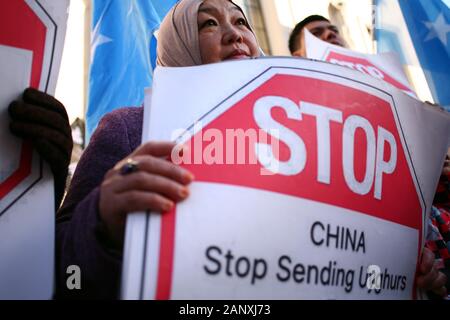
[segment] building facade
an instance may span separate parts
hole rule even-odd
[[[338,28],[351,49],[365,53],[376,53],[376,47],[374,39],[374,16],[372,0],[234,0],[234,2],[242,7],[249,19],[257,36],[260,46],[266,55],[281,56],[286,56],[290,54],[288,48],[288,39],[291,31],[297,23],[307,16],[313,14],[319,14],[330,19]],[[62,101],[67,107],[71,121],[77,118],[83,118],[87,99],[90,56],[90,32],[92,0],[71,1],[66,40],[59,80],[57,86],[56,97]],[[433,102],[423,71],[416,65],[405,66],[405,70],[410,81],[421,100]],[[411,42],[409,38],[405,37],[406,42]],[[401,16],[401,12],[393,13]],[[399,27],[403,27],[399,21]],[[408,54],[413,55],[412,50]]]

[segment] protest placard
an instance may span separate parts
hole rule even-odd
[[[156,68],[151,96],[146,96],[143,140],[174,140],[186,148],[181,155],[176,147],[171,160],[190,170],[195,176],[188,200],[178,203],[172,212],[130,215],[127,223],[122,288],[123,299],[409,299],[416,297],[415,274],[424,241],[424,218],[429,211],[449,141],[450,117],[439,109],[425,105],[387,83],[358,71],[332,64],[295,58],[261,58],[183,68]]]
[[[324,61],[348,67],[354,70],[357,70],[386,82],[414,97],[417,97],[409,83],[398,56],[393,52],[388,52],[377,54],[365,54],[326,42],[314,36],[305,28],[304,33],[307,58]]]
[[[9,124],[8,105],[22,93],[29,86],[53,94],[55,90],[65,33],[67,15],[68,1],[32,0],[19,0],[15,1],[2,1],[0,13],[0,139],[0,274],[0,299],[48,299],[52,297],[54,272],[54,251],[55,215],[53,181],[51,173],[42,159],[33,151],[31,143],[17,138],[9,132]]]

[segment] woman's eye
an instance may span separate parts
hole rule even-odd
[[[237,24],[239,25],[243,25],[246,26],[247,24],[246,20],[244,18],[240,18],[237,20]]]
[[[209,19],[205,21],[201,26],[201,28],[213,26],[216,26],[217,24],[213,19]]]

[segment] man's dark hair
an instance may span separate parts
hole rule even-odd
[[[329,20],[322,16],[318,15],[310,15],[298,23],[293,30],[290,35],[289,40],[289,49],[292,55],[298,48],[298,38],[300,34],[301,36],[301,32],[305,26],[311,22],[316,21],[325,21],[330,22]]]

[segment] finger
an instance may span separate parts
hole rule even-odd
[[[440,288],[432,291],[434,292],[434,293],[440,297],[445,298],[443,299],[447,298],[448,294],[447,288],[444,286]]]
[[[435,293],[435,294],[441,297],[446,297],[447,295],[447,291],[446,287],[442,287],[440,288],[432,291]]]
[[[123,193],[117,196],[118,201],[117,201],[122,209],[121,211],[128,213],[138,211],[146,211],[165,212],[171,210],[174,206],[174,202],[161,195],[155,193],[151,193],[143,191],[138,191],[134,190]]]
[[[15,101],[10,104],[9,109],[9,113],[13,119],[19,120],[26,123],[39,124],[53,128],[58,130],[68,137],[72,136],[71,135],[71,129],[67,119],[64,119],[59,113],[47,110],[39,107],[35,105],[25,103],[21,101]]]
[[[122,176],[120,180],[116,180],[116,182],[112,188],[112,192],[119,193],[127,192],[131,190],[135,190],[158,193],[163,195],[175,201],[179,201],[185,199],[189,193],[188,188],[174,181],[163,176],[156,175],[145,172],[136,172],[138,173]]]
[[[113,168],[107,171],[104,177],[104,181],[106,181],[110,179],[111,177],[116,176],[117,176],[119,172],[117,171],[116,167]],[[119,163],[122,163],[122,161],[115,165],[118,166]]]
[[[23,100],[28,103],[34,104],[52,111],[57,112],[65,119],[68,120],[68,116],[65,108],[63,104],[59,101],[53,97],[43,92],[30,87],[25,90],[23,94]]]
[[[434,268],[432,268],[431,271],[425,274],[418,277],[417,279],[417,283],[418,287],[423,289],[426,290],[430,290],[432,287],[433,282],[435,281],[438,276],[438,271]]]
[[[443,293],[443,290],[441,289],[445,289],[445,285],[447,280],[447,278],[442,272],[438,272],[438,274],[436,278],[431,284],[430,286],[431,290],[437,294],[439,294]]]
[[[173,148],[174,148],[176,144],[177,143],[164,141],[165,142],[157,141],[159,142],[152,141],[146,143],[142,145],[134,151],[131,155],[132,156],[143,155],[151,155],[157,157],[165,157],[170,155]]]
[[[23,138],[28,138],[33,140],[42,139],[47,140],[51,143],[59,148],[63,152],[66,154],[70,153],[72,149],[73,143],[72,139],[65,136],[57,130],[44,126],[36,124],[32,124],[23,122],[14,121],[10,123],[10,129],[12,133]]]
[[[193,174],[187,170],[167,160],[150,156],[137,156],[132,159],[137,162],[140,171],[144,171],[150,173],[163,176],[176,181],[183,184],[188,184],[192,182],[194,178]],[[124,163],[121,163],[117,169],[121,170],[120,169]]]
[[[435,257],[433,252],[427,248],[424,248],[420,265],[420,270],[422,274],[426,274],[429,273],[432,268],[434,263]]]
[[[122,167],[128,162],[129,158],[138,163],[139,171],[145,171],[149,173],[161,175],[176,181],[180,183],[186,184],[191,183],[194,177],[192,173],[185,169],[164,159],[158,158],[151,156],[146,155],[144,156],[135,156],[127,158],[123,160],[116,164],[114,168],[114,173],[120,173]],[[112,172],[108,172],[107,176],[111,176]]]

